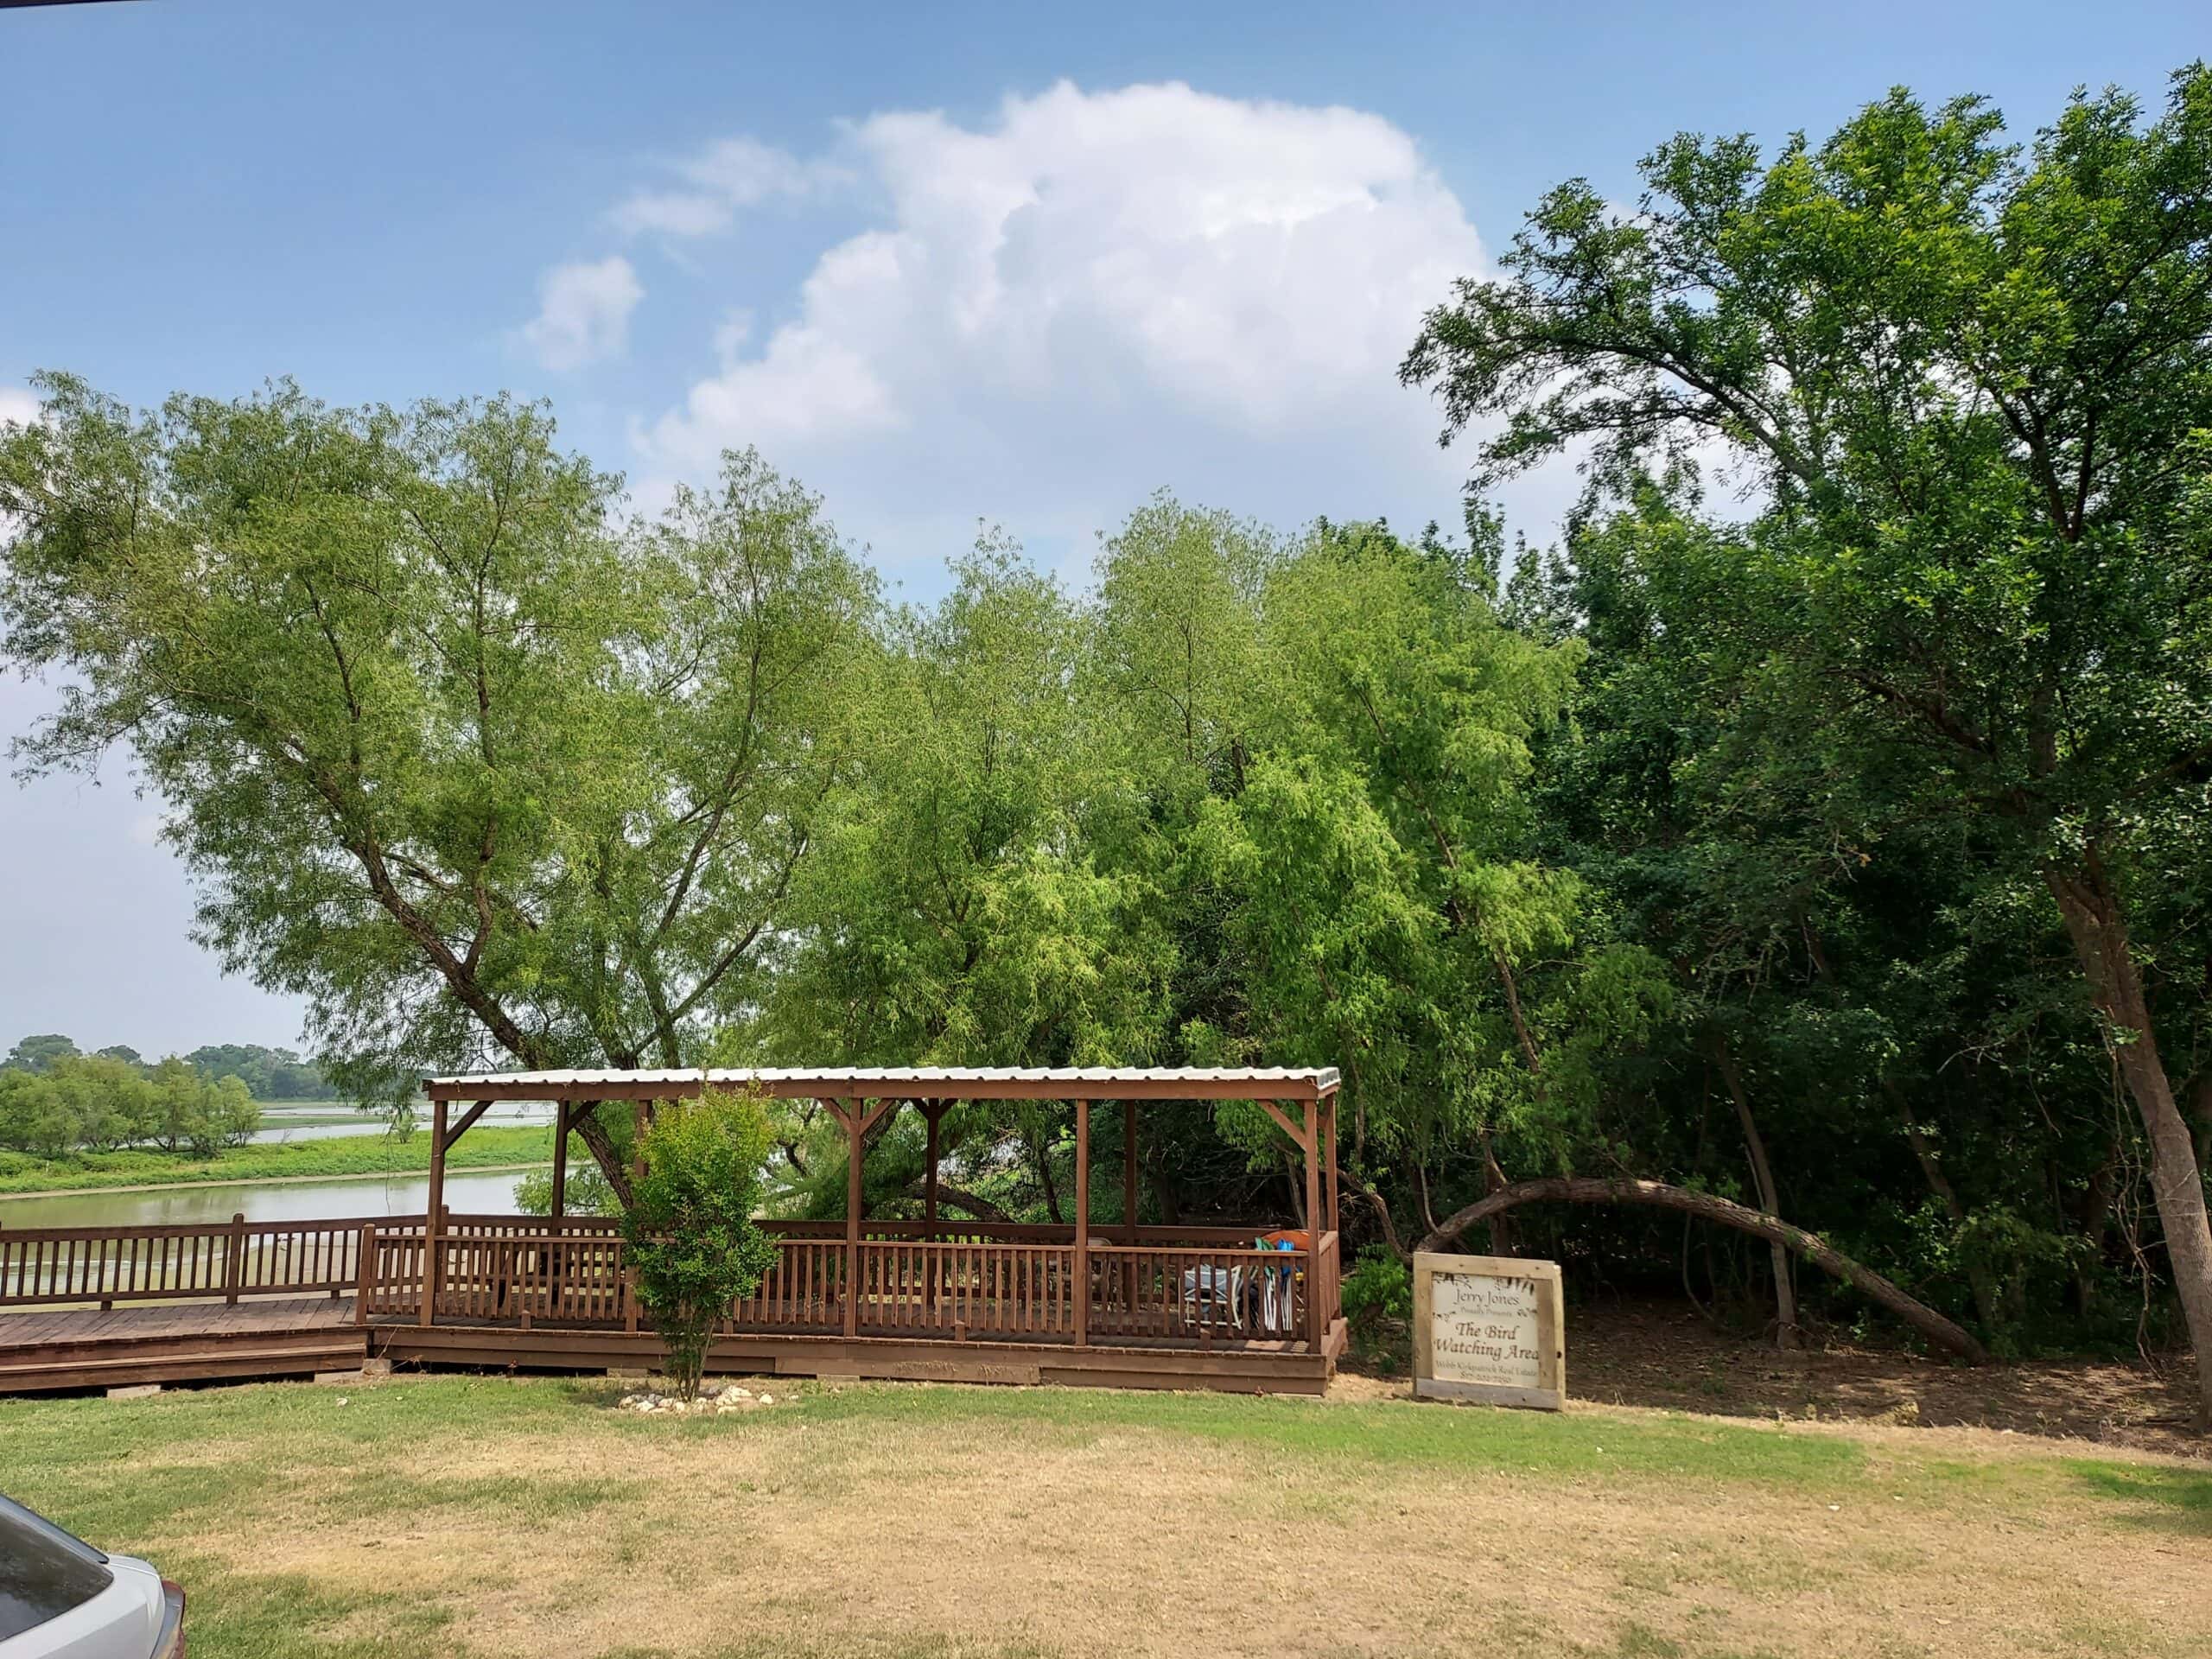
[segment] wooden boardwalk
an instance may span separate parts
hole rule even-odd
[[[352,1298],[325,1295],[208,1302],[175,1301],[117,1307],[29,1307],[0,1313],[0,1392],[43,1391],[229,1378],[296,1376],[359,1367],[367,1353],[365,1333],[356,1325]]]
[[[603,1219],[443,1215],[434,1230],[428,1215],[277,1223],[0,1230],[0,1394],[351,1371],[372,1357],[407,1364],[579,1370],[653,1367],[664,1352],[635,1295],[620,1237]],[[861,1238],[839,1223],[766,1221],[777,1256],[757,1288],[729,1307],[709,1357],[718,1370],[791,1376],[872,1376],[1321,1392],[1346,1340],[1338,1293],[1338,1235],[1282,1234],[1271,1248],[1242,1228],[1135,1229],[1077,1248],[1071,1230],[988,1224],[867,1223]]]
[[[653,1333],[594,1324],[523,1329],[516,1321],[446,1322],[427,1328],[388,1315],[359,1325],[351,1295],[118,1307],[34,1308],[0,1313],[0,1394],[73,1391],[143,1384],[285,1377],[356,1369],[372,1355],[400,1363],[559,1370],[639,1370],[658,1366],[664,1354]],[[813,1337],[729,1331],[715,1339],[709,1360],[717,1371],[811,1376],[1321,1393],[1333,1364],[1306,1355],[1262,1347],[1199,1352],[1135,1342],[1097,1344],[1084,1350],[986,1338],[960,1341]],[[1327,1362],[1342,1349],[1340,1326]]]

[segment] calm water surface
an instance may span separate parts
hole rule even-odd
[[[46,1198],[0,1198],[0,1229],[198,1224],[226,1221],[242,1211],[250,1221],[360,1217],[423,1213],[428,1205],[428,1175],[411,1174],[260,1185],[208,1185],[145,1192],[86,1192]],[[454,1172],[446,1179],[446,1204],[457,1213],[514,1213],[513,1191],[521,1173]]]

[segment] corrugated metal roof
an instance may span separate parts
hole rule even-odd
[[[754,1083],[773,1093],[801,1095],[960,1097],[1076,1096],[1087,1088],[1103,1099],[1265,1097],[1281,1090],[1306,1099],[1333,1092],[1340,1084],[1337,1068],[1058,1068],[847,1067],[812,1069],[766,1068],[581,1069],[432,1077],[424,1081],[428,1093],[448,1098],[589,1098],[598,1092],[633,1098],[662,1090],[672,1096],[706,1087],[734,1088]]]

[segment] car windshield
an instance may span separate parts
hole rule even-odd
[[[101,1553],[10,1500],[0,1497],[0,1643],[42,1624],[96,1596],[113,1580]]]

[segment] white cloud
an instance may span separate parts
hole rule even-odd
[[[11,423],[27,424],[38,418],[41,404],[36,395],[26,388],[0,385],[0,425]]]
[[[630,233],[649,232],[673,237],[701,237],[729,228],[737,211],[777,197],[804,197],[846,181],[850,175],[828,159],[802,161],[785,150],[742,137],[721,141],[673,168],[688,188],[672,190],[640,190],[618,205],[610,216],[617,227]]]
[[[578,263],[555,267],[541,282],[539,315],[520,329],[522,339],[548,370],[570,370],[620,353],[626,345],[628,318],[645,292],[630,262],[619,255],[594,263]]]
[[[1092,92],[1063,83],[1035,96],[1008,99],[992,120],[970,128],[934,111],[879,113],[847,127],[832,162],[798,162],[757,146],[721,146],[694,165],[696,177],[718,165],[756,201],[799,172],[849,171],[881,207],[868,226],[820,254],[780,322],[760,336],[723,324],[713,369],[636,434],[648,490],[660,479],[706,473],[722,448],[753,443],[824,493],[839,521],[891,556],[941,554],[981,516],[1071,551],[1160,487],[1288,525],[1318,514],[1455,520],[1465,458],[1437,449],[1438,411],[1395,374],[1424,311],[1484,258],[1474,226],[1405,132],[1370,112],[1217,98],[1176,83]]]

